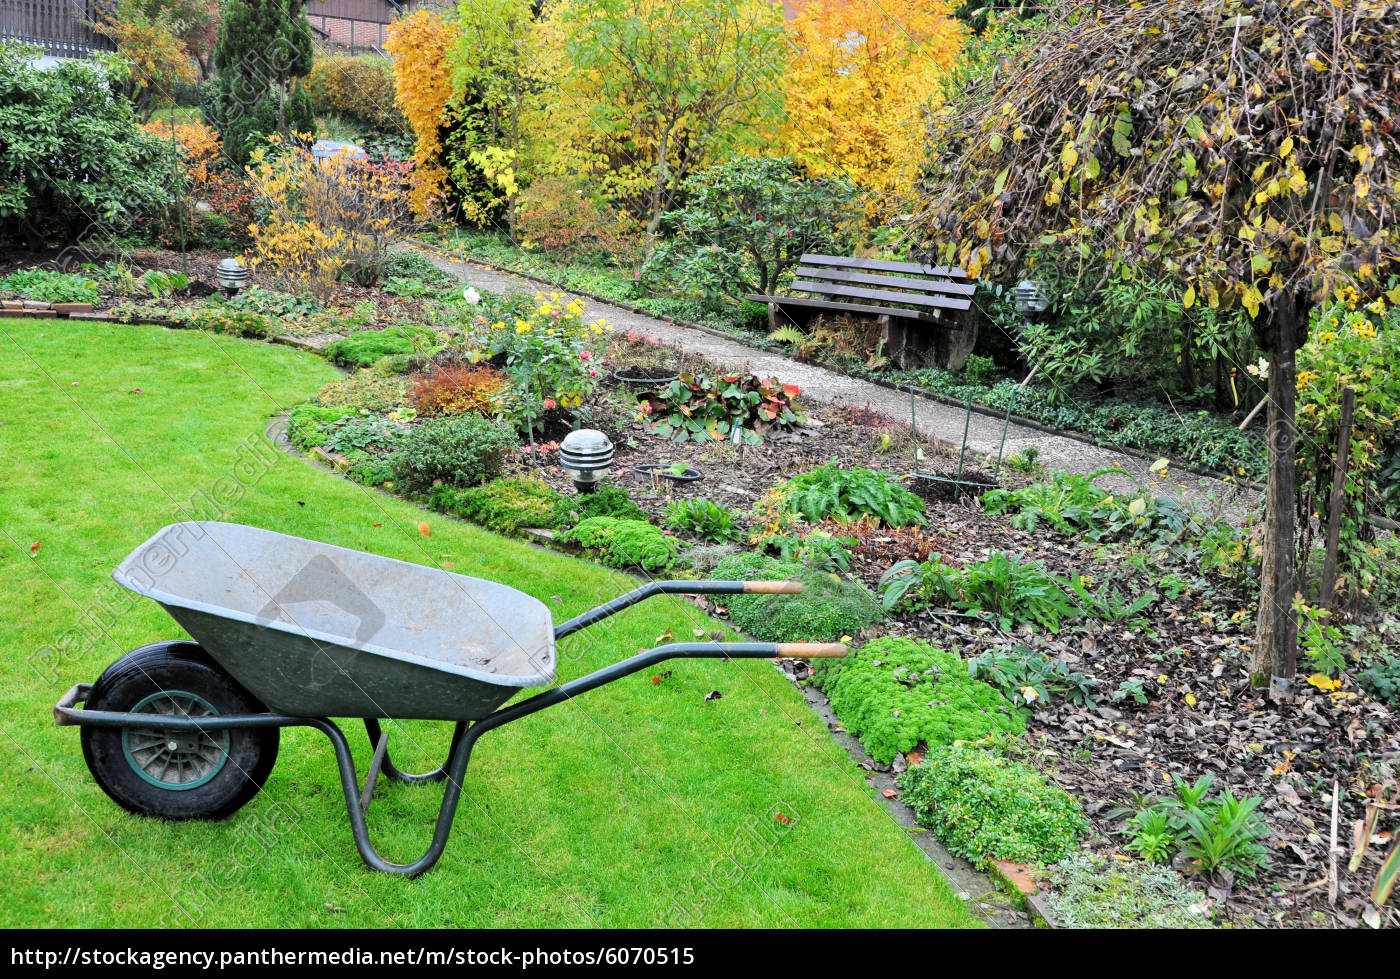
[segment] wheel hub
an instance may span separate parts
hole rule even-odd
[[[122,735],[123,753],[134,771],[144,780],[163,789],[182,791],[208,783],[228,762],[229,734],[228,730],[210,731],[173,730],[161,727],[158,722],[151,727],[127,728]],[[172,690],[149,695],[132,708],[133,712],[170,717],[200,717],[217,716],[218,711],[204,698],[186,691]]]

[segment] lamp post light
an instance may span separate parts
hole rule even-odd
[[[560,464],[570,475],[579,494],[594,492],[605,473],[611,468],[614,456],[614,446],[602,432],[590,429],[579,429],[569,433],[560,444]]]
[[[1032,321],[1047,310],[1050,304],[1049,297],[1044,287],[1039,281],[1031,279],[1023,279],[1016,285],[1014,293],[1014,302],[1017,312],[1028,321]]]
[[[229,298],[233,297],[237,292],[246,287],[248,278],[248,269],[236,258],[226,258],[220,262],[216,269],[216,276],[220,286]]]

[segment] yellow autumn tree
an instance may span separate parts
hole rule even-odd
[[[940,102],[942,81],[963,47],[967,31],[944,0],[813,0],[787,25],[792,58],[782,81],[788,118],[779,135],[784,151],[816,175],[842,175],[872,194],[872,207],[911,190],[924,154],[929,108]]]
[[[411,204],[416,215],[426,216],[446,192],[448,174],[441,162],[442,148],[439,134],[447,119],[447,109],[453,86],[448,54],[455,43],[456,31],[443,16],[424,10],[389,25],[385,47],[394,60],[396,102],[403,111],[415,134],[415,163]]]

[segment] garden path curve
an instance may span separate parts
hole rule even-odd
[[[799,385],[805,394],[834,403],[868,405],[899,420],[910,418],[910,394],[772,352],[756,349],[734,339],[635,312],[582,295],[589,316],[600,315],[619,329],[646,335],[733,369],[744,366],[756,373]],[[1035,446],[1041,462],[1051,468],[1086,474],[1117,465],[1145,485],[1153,477],[1148,460],[1066,436],[1012,423],[1006,433],[1006,455]],[[431,249],[421,250],[438,268],[472,287],[499,293],[514,290],[561,290],[537,280],[478,263],[453,259]],[[938,438],[956,450],[961,443],[966,415],[964,409],[918,396],[914,400],[919,433]],[[1203,501],[1209,496],[1234,501],[1241,509],[1259,499],[1257,492],[1173,466],[1167,471],[1170,483],[1182,488],[1190,499]],[[968,450],[996,459],[1004,419],[973,412],[967,434]],[[1124,477],[1109,475],[1099,484],[1119,491],[1132,488]]]

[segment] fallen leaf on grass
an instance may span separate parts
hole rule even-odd
[[[427,522],[420,522],[418,525],[418,530],[422,536],[427,537],[431,535],[431,529]]]
[[[722,698],[723,694],[717,690],[713,690],[705,696],[704,700],[708,702],[712,700],[717,700]]]

